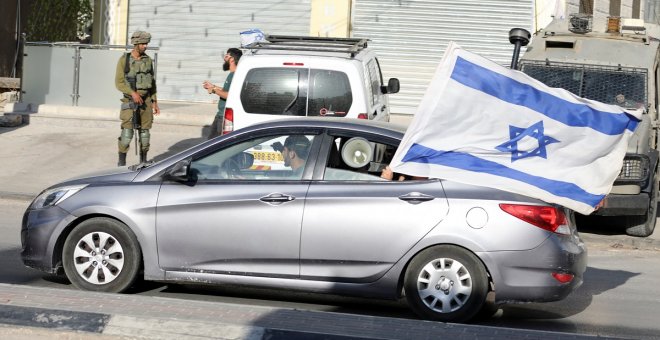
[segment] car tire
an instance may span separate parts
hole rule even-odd
[[[87,220],[75,227],[65,240],[62,256],[62,260],[65,273],[70,282],[77,288],[90,291],[109,292],[117,293],[127,290],[135,281],[140,268],[141,260],[141,251],[136,237],[125,224],[110,218],[97,217]]]
[[[658,192],[658,179],[656,175],[654,179],[654,185],[651,194],[650,203],[646,215],[638,216],[626,216],[626,234],[631,236],[642,237],[650,236],[653,232],[655,228],[657,218]]]
[[[425,319],[446,322],[466,322],[473,318],[485,307],[489,283],[485,267],[479,259],[467,250],[455,246],[443,245],[427,249],[415,256],[409,265],[404,278],[404,289],[409,306],[416,314]]]

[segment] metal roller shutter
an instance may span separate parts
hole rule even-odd
[[[533,0],[466,0],[460,1],[439,0],[355,0],[353,14],[353,37],[372,39],[370,45],[377,51],[385,79],[395,77],[401,80],[401,92],[390,96],[390,105],[393,113],[413,114],[449,42],[454,41],[469,51],[479,54],[503,65],[509,66],[512,58],[513,47],[508,40],[508,31],[514,27],[521,27],[531,31],[533,23]]]
[[[159,46],[157,72],[158,99],[209,102],[218,98],[210,95],[200,86],[205,79],[221,85],[228,74],[222,70],[222,56],[229,47],[240,47],[240,32],[257,27],[267,34],[308,35],[309,30],[311,7],[309,0],[255,0],[223,1],[211,0],[175,1],[131,0],[129,6],[128,35],[137,30],[145,30],[152,34],[151,46]]]

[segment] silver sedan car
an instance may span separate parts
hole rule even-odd
[[[28,266],[50,273],[64,273],[77,289],[119,293],[131,287],[138,277],[148,280],[247,285],[392,299],[405,295],[411,309],[424,319],[463,323],[490,310],[487,295],[494,296],[495,303],[556,301],[562,299],[581,285],[588,253],[575,228],[570,211],[525,196],[437,179],[386,180],[380,177],[381,171],[390,161],[406,129],[392,124],[358,120],[309,117],[258,124],[209,141],[159,162],[118,169],[64,182],[41,192],[25,213],[21,230],[22,260]]]

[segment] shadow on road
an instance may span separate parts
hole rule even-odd
[[[594,296],[616,288],[623,285],[632,278],[641,274],[622,270],[610,270],[588,267],[584,275],[584,283],[580,288],[572,293],[565,299],[557,302],[503,305],[495,316],[489,320],[485,320],[478,324],[493,326],[531,329],[573,333],[579,331],[573,323],[567,322],[564,319],[584,311],[591,305]]]
[[[187,139],[179,141],[169,147],[167,151],[161,154],[157,155],[151,159],[153,162],[157,162],[167,158],[180,152],[197,145],[207,140],[206,135],[207,137],[210,126],[206,125],[200,131],[200,137]]]
[[[2,265],[0,268],[0,283],[15,284],[29,284],[40,281],[44,278],[44,274],[42,272],[25,267],[20,258],[20,248],[16,247],[17,248],[5,248],[0,251],[0,258],[2,258]]]
[[[0,127],[0,134],[1,134],[13,131],[22,128],[20,127],[28,126],[24,124],[19,126],[13,127]]]
[[[404,301],[384,300],[326,294],[302,292],[280,289],[273,289],[235,286],[231,285],[214,286],[193,284],[170,284],[157,291],[158,296],[190,300],[213,301],[259,306],[270,306],[275,305],[285,308],[308,309],[306,305],[310,305],[309,309],[331,312],[416,319],[418,318],[407,306]],[[151,291],[144,295],[152,295]]]

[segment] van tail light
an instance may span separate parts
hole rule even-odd
[[[537,227],[559,234],[567,235],[571,234],[568,220],[562,210],[556,207],[550,206],[520,205],[516,204],[499,204],[500,208],[504,211],[512,215]]]
[[[361,113],[359,114],[358,114],[357,118],[360,119],[368,119],[368,115],[365,113]]]
[[[233,110],[232,108],[225,108],[224,115],[223,125],[222,130],[222,135],[227,134],[233,131],[234,127],[232,126],[234,125]]]

